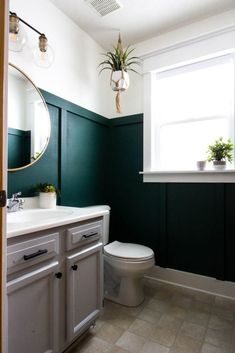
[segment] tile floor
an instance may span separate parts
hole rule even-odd
[[[68,353],[235,353],[235,301],[167,284],[145,280],[145,290],[146,298],[143,304],[135,308],[128,308],[119,305],[106,300],[102,317],[97,322],[95,328],[89,330],[82,340],[76,344]]]

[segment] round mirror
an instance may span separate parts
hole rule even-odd
[[[51,127],[49,114],[46,103],[39,90],[29,78],[22,71],[12,64],[9,64],[8,79],[8,171],[14,171],[19,170],[27,167],[38,161],[45,151],[49,141]]]

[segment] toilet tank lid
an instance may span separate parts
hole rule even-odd
[[[154,255],[153,250],[145,246],[137,244],[129,243],[124,243],[116,241],[114,241],[104,247],[104,252],[108,255],[115,256],[120,258],[133,259],[148,259],[153,257]]]

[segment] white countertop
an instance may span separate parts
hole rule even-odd
[[[106,206],[94,206],[81,208],[61,206],[58,206],[54,209],[41,209],[39,208],[25,209],[7,214],[7,238],[9,238],[21,235],[39,231],[56,227],[89,219],[102,216],[109,213],[111,207],[104,205]]]

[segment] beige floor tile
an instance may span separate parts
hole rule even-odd
[[[167,300],[171,300],[174,294],[174,291],[172,289],[166,288],[162,287],[164,288],[159,288],[158,292],[157,290],[154,296],[154,299],[163,300],[163,301]]]
[[[163,314],[158,322],[158,326],[165,327],[167,327],[169,329],[175,329],[179,330],[183,322],[181,319],[176,318],[173,316],[169,314]]]
[[[206,327],[200,325],[185,321],[181,327],[180,332],[182,334],[190,337],[203,342],[206,331]]]
[[[169,353],[169,348],[163,346],[157,343],[152,341],[147,341],[149,342],[146,342],[141,352],[142,353]]]
[[[122,349],[122,348],[115,345],[113,346],[112,346],[110,350],[109,349],[108,353],[130,353],[129,351]]]
[[[185,319],[187,313],[187,309],[181,307],[176,305],[170,305],[166,312],[170,315],[176,318],[183,320]]]
[[[96,335],[96,337],[98,337],[107,342],[110,343],[114,344],[123,333],[124,329],[122,329],[116,326],[111,325],[107,323],[103,323],[105,324],[99,329]]]
[[[144,289],[146,294],[146,300],[139,307],[131,308],[125,307],[107,300],[106,299],[103,314],[99,320],[97,320],[96,327],[89,329],[87,335],[74,344],[67,353],[235,353],[235,301],[195,291],[181,287],[149,280],[144,280]]]
[[[155,311],[152,310],[146,307],[137,315],[137,318],[144,320],[154,325],[156,325],[159,321],[162,315],[162,313]]]
[[[135,317],[143,310],[143,307],[144,309],[151,298],[147,296],[146,295],[144,302],[139,305],[140,306],[134,307],[129,307],[123,306],[121,309],[123,312]]]
[[[172,352],[187,353],[200,353],[202,342],[194,339],[190,337],[180,334],[177,337],[173,347]]]
[[[206,326],[208,325],[209,319],[210,317],[209,313],[206,312],[201,310],[195,309],[189,309],[185,318],[185,320],[199,325]]]
[[[217,347],[207,343],[204,343],[201,350],[201,353],[229,353],[229,351],[223,348]]]
[[[120,347],[129,351],[132,353],[140,353],[146,341],[146,339],[144,338],[127,331],[118,339],[117,343],[116,341],[116,346]]]
[[[198,310],[208,313],[210,313],[212,309],[212,303],[209,303],[198,300],[193,300],[191,304],[191,305],[190,309],[194,310]]]
[[[211,312],[216,315],[227,320],[234,321],[235,317],[235,315],[234,310],[228,308],[224,308],[216,306],[213,306]]]
[[[173,305],[175,305],[181,307],[185,309],[187,309],[191,306],[192,300],[192,298],[179,293],[178,293],[173,296],[171,301]]]
[[[125,330],[128,329],[135,319],[135,317],[127,314],[125,313],[121,310],[117,311],[115,309],[115,311],[107,313],[106,316],[103,317],[103,320],[105,320],[105,322],[111,325],[116,326],[120,328]]]
[[[194,299],[205,303],[214,303],[215,299],[215,296],[211,294],[201,292],[197,291],[194,291]]]
[[[175,341],[178,330],[175,328],[171,328],[163,327],[157,326],[159,327],[155,327],[154,331],[150,337],[152,341],[154,341],[160,344],[161,345],[168,347],[171,347]]]
[[[219,347],[225,348],[229,348],[232,343],[232,330],[221,330],[209,328],[208,327],[205,338],[205,342]]]
[[[146,321],[140,319],[136,319],[131,325],[128,330],[128,331],[133,333],[147,338],[151,336],[154,331],[154,325]]]
[[[81,341],[76,349],[70,353],[103,353],[108,352],[108,351],[111,347],[111,345],[104,341],[96,337],[88,337]]]
[[[229,320],[219,317],[218,315],[212,314],[209,321],[209,327],[214,329],[223,330],[232,330],[233,328],[233,322],[232,322]]]
[[[165,312],[167,311],[170,306],[170,302],[169,301],[165,301],[156,299],[152,299],[147,303],[146,307],[152,310],[164,313]]]

